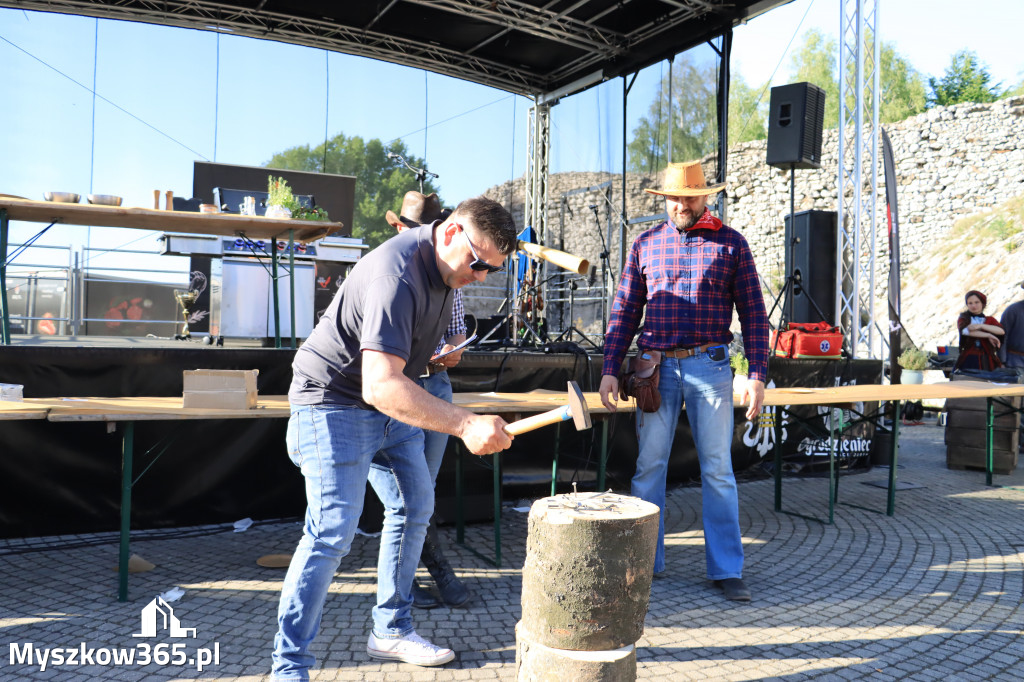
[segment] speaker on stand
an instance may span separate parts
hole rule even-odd
[[[783,329],[788,322],[796,321],[795,300],[799,295],[804,313],[809,306],[815,317],[812,321],[829,319],[817,299],[819,295],[808,288],[810,281],[804,278],[810,274],[810,266],[819,255],[817,249],[812,253],[806,249],[811,246],[811,238],[797,241],[801,221],[796,219],[795,206],[795,169],[815,169],[820,168],[825,91],[807,81],[771,88],[766,163],[771,166],[790,169],[790,214],[787,218],[786,243],[786,280],[769,313],[769,317],[782,304],[779,328]],[[805,244],[801,251],[804,258],[802,269],[796,267],[797,245]],[[835,249],[833,243],[831,259],[834,279]],[[793,229],[788,229],[791,221]]]
[[[799,212],[785,218],[785,231],[787,242],[793,247],[786,251],[785,272],[794,278],[792,298],[791,322],[815,322],[824,321],[835,327],[836,241],[837,212],[816,210]],[[820,307],[820,314],[815,306],[814,302]]]

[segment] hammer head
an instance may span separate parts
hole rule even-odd
[[[585,430],[592,427],[592,422],[588,406],[582,391],[575,381],[568,381],[568,404],[576,430]]]

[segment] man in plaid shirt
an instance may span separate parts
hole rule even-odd
[[[436,583],[441,601],[414,579],[412,589],[413,607],[427,609],[438,607],[442,601],[449,607],[461,607],[466,605],[472,596],[470,589],[458,578],[446,557],[437,531],[435,517],[431,516],[420,559]],[[442,210],[437,194],[424,195],[417,191],[408,191],[404,197],[399,216],[390,210],[386,212],[385,220],[400,233],[406,230],[447,218],[451,210]],[[457,366],[464,352],[460,349],[430,362],[417,382],[432,396],[451,402],[453,391],[447,369]],[[451,321],[437,345],[434,356],[451,350],[466,340],[465,312],[461,289],[454,289]],[[424,429],[424,453],[431,480],[435,482],[442,462],[448,439],[448,434]],[[388,467],[371,464],[369,478],[372,485],[399,495],[397,479]]]
[[[732,601],[750,601],[750,592],[742,580],[743,554],[738,517],[738,495],[730,457],[733,432],[733,388],[728,349],[733,306],[739,315],[750,375],[743,395],[747,420],[756,417],[763,401],[768,359],[768,319],[751,250],[743,236],[710,214],[706,207],[707,196],[724,189],[724,184],[707,187],[699,161],[668,165],[664,190],[644,190],[665,197],[669,220],[639,235],[633,243],[616,294],[606,335],[600,395],[605,406],[614,411],[618,390],[617,376],[633,336],[640,330],[637,347],[661,358],[659,373],[661,404],[656,413],[637,413],[638,462],[631,486],[632,495],[658,505],[662,511],[654,568],[655,576],[665,571],[664,516],[667,468],[679,415],[684,403],[701,465],[703,517],[708,578]]]

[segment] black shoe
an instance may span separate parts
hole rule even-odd
[[[751,593],[741,578],[728,578],[726,579],[712,581],[715,586],[722,589],[727,600],[747,602],[751,601]]]
[[[452,572],[435,580],[442,602],[449,607],[456,608],[466,605],[470,600],[473,594],[465,584]]]
[[[421,556],[421,560],[435,582],[442,602],[447,606],[455,608],[465,605],[472,598],[472,593],[456,575],[452,567],[444,555],[443,548],[435,526],[433,517],[428,528]]]
[[[413,607],[421,609],[431,609],[440,606],[438,599],[429,591],[421,586],[418,582],[418,580],[414,580],[412,588]]]

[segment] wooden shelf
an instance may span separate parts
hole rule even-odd
[[[268,218],[260,216],[245,216],[234,214],[211,214],[192,212],[155,210],[142,208],[49,202],[0,197],[0,209],[6,209],[8,219],[42,223],[54,222],[65,225],[74,225],[129,228],[155,231],[224,236],[245,236],[250,239],[287,239],[289,230],[294,230],[294,241],[304,243],[315,241],[344,229],[342,223]]]

